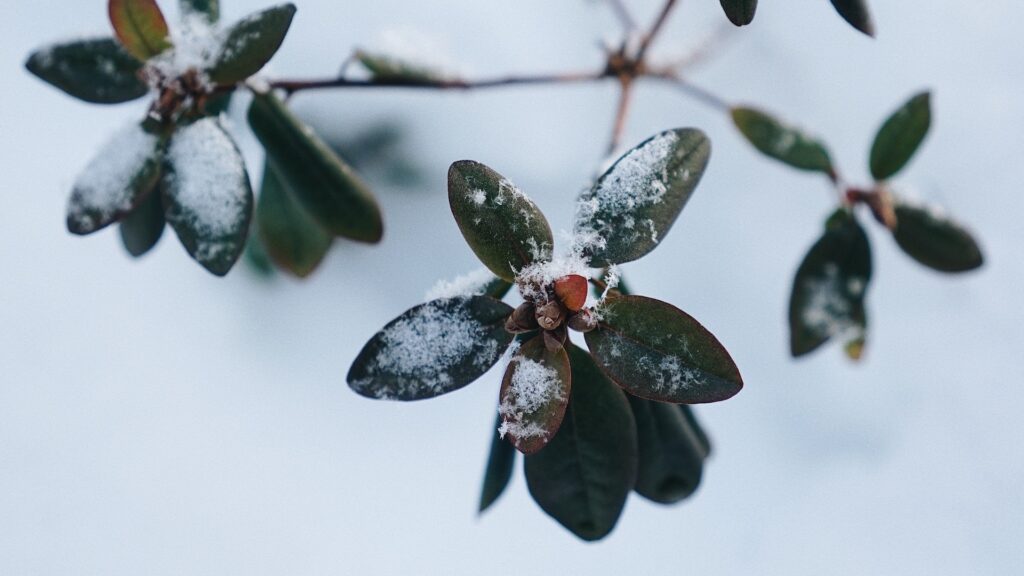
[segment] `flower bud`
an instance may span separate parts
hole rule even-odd
[[[536,320],[539,326],[545,330],[553,330],[561,325],[564,319],[565,314],[561,304],[556,301],[550,301],[536,309]]]

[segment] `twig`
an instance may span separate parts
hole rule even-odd
[[[660,71],[651,71],[646,76],[651,78],[658,79],[665,81],[675,88],[702,103],[718,110],[727,112],[731,109],[731,105],[727,101],[706,89],[691,83],[670,70],[664,70]]]
[[[647,34],[643,38],[635,56],[636,62],[643,62],[647,52],[650,46],[659,33],[666,22],[670,13],[676,4],[678,0],[667,0],[654,23]]]
[[[598,81],[613,76],[604,69],[597,72],[577,72],[523,76],[507,76],[476,80],[468,80],[456,78],[448,79],[414,79],[404,78],[352,79],[341,77],[318,80],[277,80],[269,83],[270,88],[283,90],[289,94],[304,90],[335,88],[400,88],[446,90],[466,90],[521,85],[562,84]]]
[[[628,8],[624,3],[623,0],[606,0],[607,4],[612,8],[627,34],[631,33],[638,28],[636,21],[633,17]]]
[[[689,69],[705,62],[710,58],[719,54],[718,48],[722,46],[726,40],[736,37],[732,34],[734,28],[729,24],[722,24],[712,33],[703,38],[691,52],[683,56],[670,61],[664,65],[664,69],[669,69],[677,72],[685,69]]]
[[[608,150],[608,155],[612,156],[619,146],[626,129],[627,119],[632,98],[633,84],[631,79],[622,79],[620,94]]]

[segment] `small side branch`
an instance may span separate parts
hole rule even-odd
[[[643,38],[635,58],[636,62],[643,62],[647,52],[653,42],[664,26],[671,12],[677,3],[677,0],[667,0],[654,23],[648,32]]]
[[[468,80],[455,78],[434,80],[401,78],[351,79],[342,77],[319,80],[277,80],[269,83],[270,88],[282,90],[289,94],[305,90],[352,88],[398,88],[440,90],[470,90],[523,85],[568,84],[600,81],[611,76],[604,70],[596,72],[575,72],[519,76],[507,76],[476,80]]]
[[[620,145],[625,132],[630,107],[632,99],[633,85],[632,81],[628,80],[622,80],[621,86],[620,95],[607,152],[609,156],[613,155]]]

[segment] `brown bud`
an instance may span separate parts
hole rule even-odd
[[[557,329],[543,332],[545,347],[552,352],[556,352],[562,349],[567,339],[567,332],[564,326],[562,326]]]
[[[570,317],[567,322],[568,327],[574,330],[585,333],[591,331],[596,328],[598,324],[598,320],[591,310],[587,309],[584,309]]]
[[[563,305],[569,310],[573,312],[581,310],[585,304],[588,290],[588,281],[582,276],[573,274],[560,278],[554,282],[554,292]]]
[[[508,332],[516,334],[530,331],[539,328],[534,305],[530,303],[523,303],[513,311],[506,321],[505,327]]]
[[[546,330],[553,330],[561,325],[565,315],[561,304],[556,301],[550,301],[536,309],[536,320],[540,327]]]

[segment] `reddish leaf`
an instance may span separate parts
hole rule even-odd
[[[557,297],[565,307],[574,312],[581,310],[585,304],[588,290],[588,281],[582,276],[573,274],[566,276],[555,281],[554,286],[554,290]]]
[[[171,47],[167,22],[155,0],[109,0],[108,5],[109,17],[117,37],[126,50],[139,59],[144,61],[161,53]]]
[[[564,348],[552,351],[545,346],[543,337],[538,336],[523,344],[507,368],[501,387],[499,411],[502,421],[499,429],[503,437],[507,435],[519,451],[528,455],[540,451],[551,439],[559,429],[568,404],[571,385],[570,366],[568,356]]]

